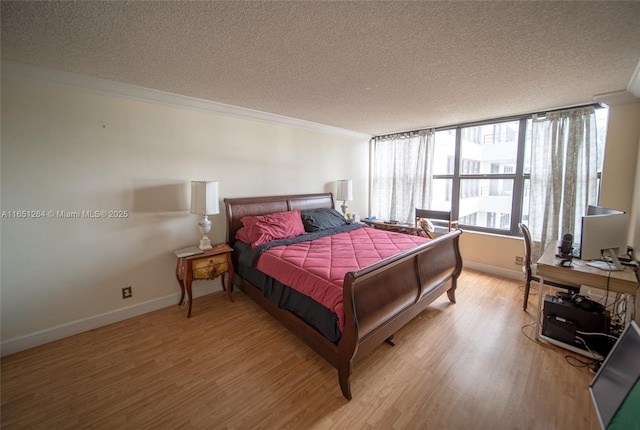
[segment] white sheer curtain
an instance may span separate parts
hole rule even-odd
[[[532,257],[534,261],[551,242],[562,238],[563,234],[570,233],[576,238],[580,236],[581,218],[585,213],[588,205],[597,203],[597,179],[598,159],[595,111],[593,107],[583,108],[547,113],[544,118],[533,117],[531,164],[530,213],[528,225],[532,235]]]
[[[379,219],[392,219],[407,223],[414,223],[415,208],[428,208],[430,189],[431,167],[429,161],[434,158],[428,154],[433,153],[434,141],[434,130],[424,130],[419,132],[404,133],[374,138],[372,143],[371,200],[371,214]]]

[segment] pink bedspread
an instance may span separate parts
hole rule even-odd
[[[342,287],[346,273],[366,267],[393,255],[427,242],[431,239],[384,231],[371,228],[361,228],[355,230],[289,245],[270,248],[261,255],[256,264],[257,269],[286,285],[312,298],[334,312],[338,317],[340,330],[344,328],[343,294]]]

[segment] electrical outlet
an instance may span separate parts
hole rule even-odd
[[[122,288],[122,298],[124,299],[132,297],[132,288],[131,286],[127,286],[129,287]]]
[[[524,264],[523,263],[523,257],[519,256],[516,256],[515,259],[515,264],[520,265]]]

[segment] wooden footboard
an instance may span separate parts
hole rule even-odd
[[[343,395],[351,400],[350,377],[353,363],[390,337],[446,291],[451,302],[455,303],[455,295],[456,281],[462,269],[462,260],[459,250],[460,229],[438,238],[418,248],[407,251],[361,270],[347,274],[343,288],[343,297],[345,317],[345,325],[339,347],[339,380]]]
[[[244,292],[330,363],[338,369],[340,387],[345,398],[351,399],[350,379],[354,363],[392,335],[422,311],[439,296],[447,292],[450,301],[455,303],[456,281],[462,269],[462,260],[459,247],[460,230],[456,230],[418,247],[389,258],[361,270],[348,273],[345,277],[343,292],[345,324],[342,336],[337,346],[325,338],[317,331],[286,310],[278,307],[262,296],[260,291],[245,280],[240,279],[240,287]],[[232,247],[237,229],[243,225],[240,220],[243,216],[264,214],[297,209],[335,208],[332,193],[225,199],[228,228],[228,242]]]

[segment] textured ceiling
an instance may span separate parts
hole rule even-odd
[[[262,2],[206,1],[131,2],[1,1],[2,59],[106,79],[271,113],[370,134],[377,134],[464,122],[592,102],[595,95],[626,90],[640,59],[640,2],[466,2],[266,1]]]

